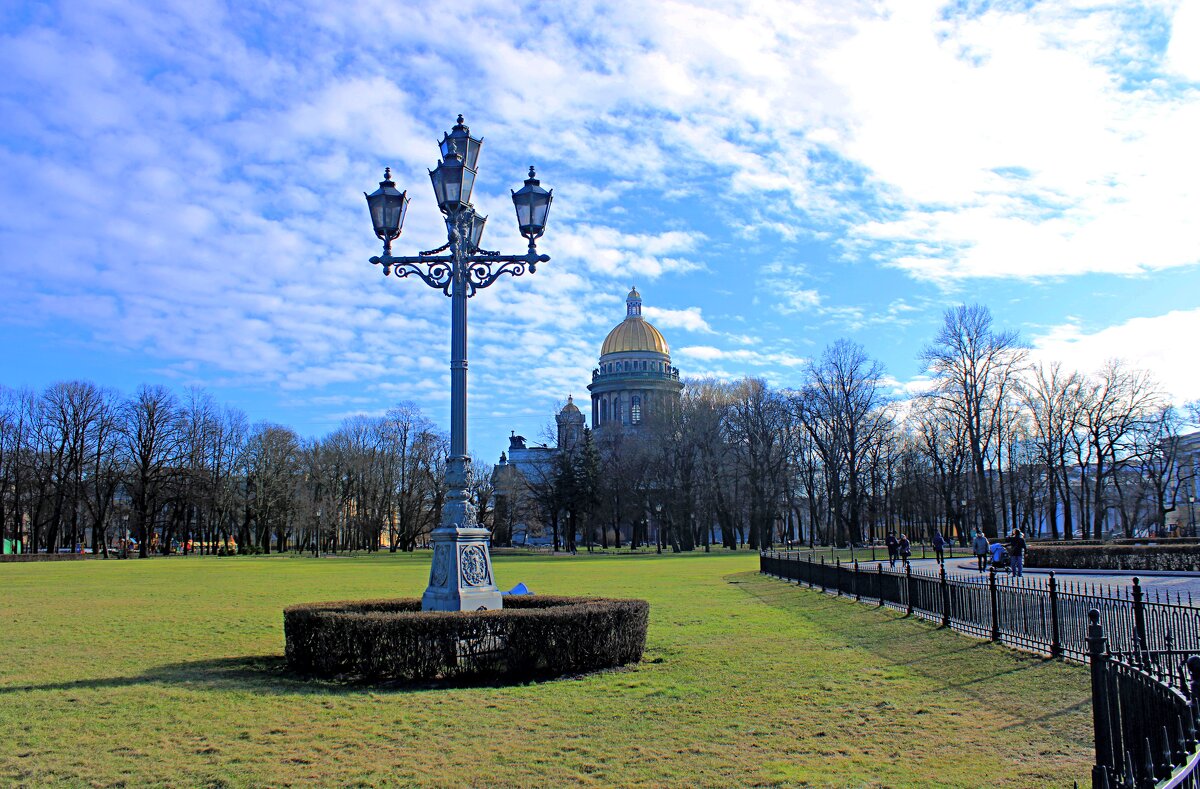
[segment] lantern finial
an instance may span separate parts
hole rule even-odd
[[[461,126],[464,122],[464,116],[460,113],[457,117],[457,124]]]
[[[535,177],[535,169],[533,165],[530,165],[529,170],[529,176],[527,176],[531,179]]]

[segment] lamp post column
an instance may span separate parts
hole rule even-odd
[[[491,286],[501,275],[516,276],[536,272],[536,265],[550,260],[536,251],[536,239],[543,235],[553,192],[542,189],[532,166],[523,187],[512,193],[520,233],[530,244],[524,255],[508,255],[479,249],[486,217],[478,215],[470,202],[482,138],[472,138],[460,114],[454,128],[439,144],[443,157],[429,174],[438,205],[446,220],[447,245],[413,256],[392,256],[391,243],[400,235],[408,203],[407,193],[397,190],[387,168],[377,191],[365,195],[376,236],[384,242],[383,255],[371,258],[371,264],[381,265],[385,277],[394,272],[398,279],[414,276],[452,298],[451,339],[451,436],[445,474],[446,490],[439,526],[432,533],[433,553],[428,586],[422,598],[422,610],[447,611],[501,609],[501,595],[495,584],[489,550],[490,531],[480,525],[470,496],[471,468],[467,445],[467,299],[479,289]]]
[[[450,454],[452,458],[464,458],[468,457],[467,446],[467,309],[466,264],[463,259],[465,255],[460,234],[452,230],[451,250],[454,259],[453,270],[451,348],[451,441]]]
[[[450,448],[446,472],[447,492],[439,528],[432,533],[433,551],[429,584],[422,598],[422,610],[446,610],[451,611],[497,609],[502,607],[501,594],[494,581],[489,546],[490,532],[479,525],[474,504],[470,499],[471,465],[467,447],[467,333],[468,265],[460,211],[451,218],[450,241],[452,262],[451,379],[451,425]]]

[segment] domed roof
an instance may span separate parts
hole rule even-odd
[[[579,408],[573,403],[573,396],[569,394],[567,402],[561,410],[560,413],[580,413]]]
[[[600,355],[632,351],[648,351],[669,355],[669,347],[661,332],[648,322],[639,316],[630,316],[612,329],[604,340]]]
[[[663,335],[642,316],[642,299],[635,286],[630,291],[627,297],[627,315],[624,321],[611,330],[602,344],[601,356],[613,353],[626,352],[654,352],[669,355],[669,347]]]

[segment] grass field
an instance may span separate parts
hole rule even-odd
[[[503,588],[522,580],[539,593],[639,596],[652,602],[646,659],[635,668],[540,684],[424,690],[377,689],[300,681],[284,668],[281,609],[299,601],[421,595],[429,555],[356,558],[197,558],[0,565],[0,784],[106,786],[473,785],[478,786],[581,785],[1066,786],[1089,775],[1090,710],[1085,669],[1022,655],[873,608],[759,577],[753,554],[579,558],[498,557],[495,570]]]

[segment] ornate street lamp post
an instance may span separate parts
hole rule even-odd
[[[479,249],[486,217],[478,215],[470,201],[482,139],[471,137],[460,114],[454,127],[440,142],[441,160],[429,174],[447,229],[447,244],[414,257],[391,256],[391,242],[400,235],[408,203],[407,193],[396,190],[388,168],[378,190],[366,196],[376,235],[384,242],[383,254],[369,261],[382,266],[385,276],[394,271],[398,279],[414,275],[432,287],[442,290],[452,300],[451,353],[451,444],[446,470],[447,493],[439,527],[432,532],[433,552],[429,583],[421,601],[423,610],[458,611],[502,608],[500,593],[494,581],[489,550],[490,532],[479,524],[470,497],[470,460],[467,449],[467,299],[505,274],[516,276],[536,272],[536,264],[550,259],[536,251],[536,241],[544,232],[552,194],[541,187],[532,167],[522,189],[512,193],[520,232],[530,242],[526,253],[517,257]]]

